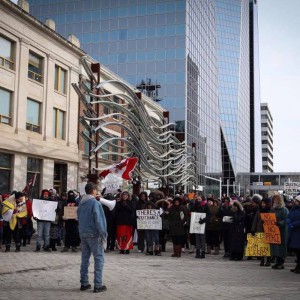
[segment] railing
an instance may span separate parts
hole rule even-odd
[[[14,62],[8,59],[1,56],[0,57],[0,65],[7,68],[12,69],[13,69]]]
[[[11,117],[5,115],[1,115],[0,113],[0,123],[6,124],[10,125],[11,123]]]
[[[26,123],[26,129],[33,132],[40,133],[40,126],[38,125],[33,124],[29,123]]]
[[[41,75],[30,70],[28,70],[28,78],[30,78],[41,83],[42,83],[42,77],[43,79],[42,75]]]

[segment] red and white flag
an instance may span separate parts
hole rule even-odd
[[[138,161],[138,158],[134,157],[130,158],[128,158],[123,160],[119,163],[110,167],[107,169],[102,171],[99,175],[99,177],[103,177],[104,178],[110,173],[116,174],[126,180],[131,180],[130,173],[131,172],[133,171]]]
[[[31,186],[32,188],[35,184],[37,173],[36,173],[32,175],[26,185],[22,192],[24,193],[28,193],[30,189]]]

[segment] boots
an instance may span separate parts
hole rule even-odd
[[[5,252],[10,252],[10,245],[6,245]]]
[[[191,244],[189,253],[191,254],[195,252],[195,247],[196,246],[192,245]]]
[[[266,262],[264,266],[267,267],[271,266],[271,257],[267,257],[267,258]]]
[[[16,245],[16,249],[15,252],[20,252],[20,245]]]
[[[211,254],[211,246],[207,246],[207,249],[206,254]]]
[[[272,269],[277,269],[279,270],[284,269],[284,259],[279,257],[277,257],[277,261],[275,265],[272,266]]]
[[[177,257],[181,257],[182,250],[182,246],[180,245],[176,245],[177,249]]]
[[[201,251],[197,249],[196,252],[195,258],[201,258],[200,252]]]
[[[36,248],[35,252],[39,252],[40,250],[40,246],[36,246]]]
[[[215,255],[219,255],[219,251],[220,249],[217,245],[216,247],[215,245],[213,254]]]
[[[154,252],[155,256],[161,256],[161,252],[159,248],[159,246],[155,246],[155,248]]]
[[[176,245],[173,244],[173,254],[170,256],[174,257],[177,257],[177,250]]]
[[[201,251],[201,253],[200,258],[203,259],[205,258],[205,251]]]
[[[261,260],[260,262],[260,266],[264,266],[264,257],[261,257],[260,261]]]

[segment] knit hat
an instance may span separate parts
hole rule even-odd
[[[300,201],[300,195],[299,195],[295,197],[295,199],[296,201]]]
[[[262,196],[258,194],[254,194],[251,200],[253,200],[251,201],[257,204],[259,204],[263,198],[262,197]]]
[[[21,192],[16,192],[15,195],[15,199],[17,199],[22,197],[25,195]]]

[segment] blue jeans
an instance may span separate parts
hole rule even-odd
[[[102,245],[100,243],[98,238],[87,238],[81,237],[81,244],[82,258],[80,272],[80,281],[82,285],[86,285],[89,284],[88,274],[89,260],[92,252],[94,259],[94,287],[98,288],[102,286],[102,274],[104,263],[104,249]]]
[[[145,230],[146,239],[148,251],[153,251],[153,242],[155,247],[155,248],[159,247],[159,231],[157,230]],[[158,250],[157,248],[156,250]]]
[[[41,247],[43,239],[44,239],[44,246],[45,248],[49,246],[50,242],[50,230],[51,222],[47,221],[38,221],[37,224],[37,236],[36,245],[37,247]]]

